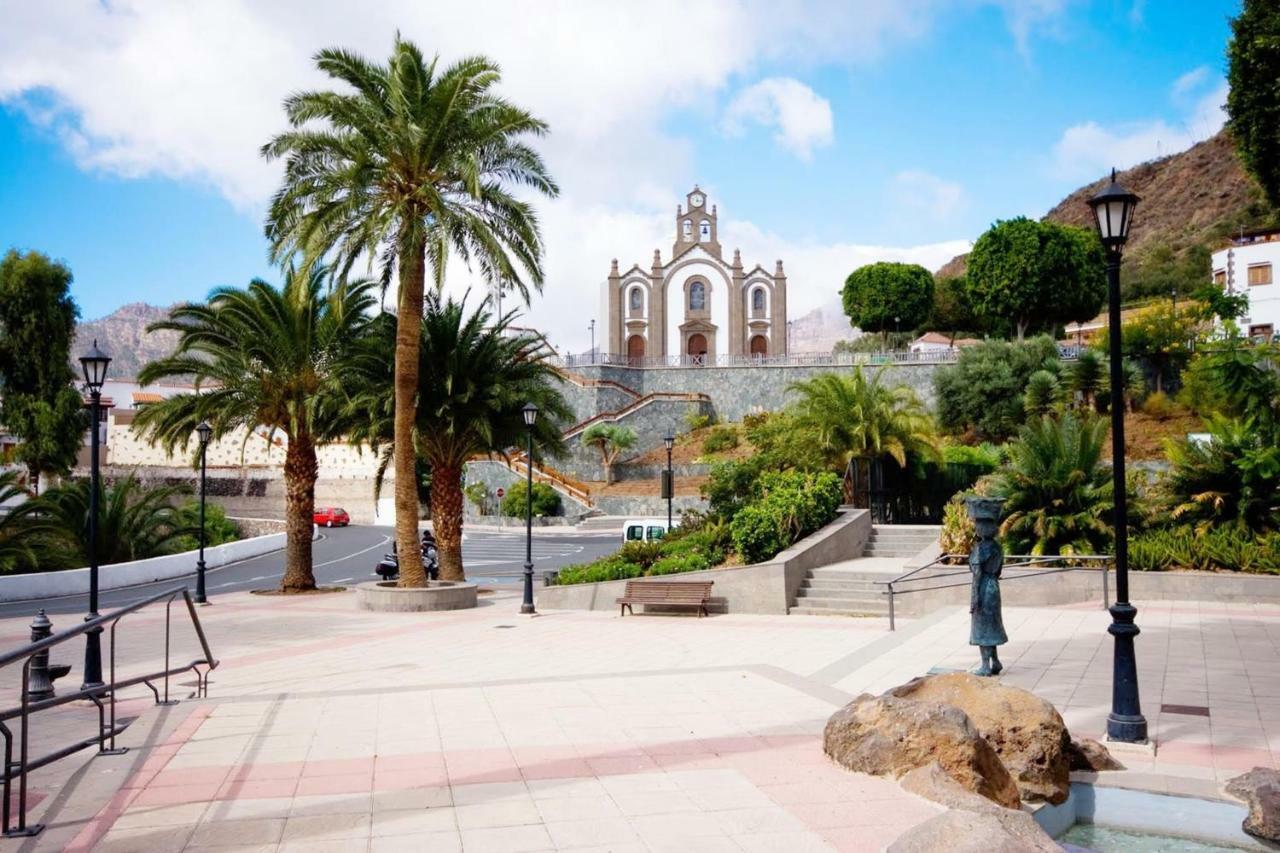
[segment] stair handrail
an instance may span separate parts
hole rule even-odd
[[[28,773],[74,753],[97,742],[100,755],[122,755],[128,748],[116,748],[116,737],[126,726],[116,724],[116,696],[120,689],[144,683],[153,693],[157,705],[177,704],[169,699],[169,678],[188,671],[196,674],[196,698],[207,697],[208,675],[219,663],[212,655],[188,588],[184,585],[160,592],[132,604],[121,607],[0,655],[0,669],[23,660],[21,701],[18,706],[0,711],[0,734],[4,741],[3,799],[0,809],[4,837],[34,836],[45,828],[42,824],[26,825]],[[34,658],[54,647],[109,624],[109,645],[109,682],[36,701],[30,699],[30,670]],[[165,664],[162,670],[122,679],[116,677],[116,627],[123,617],[165,599]],[[79,700],[89,700],[97,706],[99,719],[98,734],[34,759],[29,758],[29,732],[31,714]],[[182,666],[170,667],[171,605],[180,594],[183,598],[204,656]],[[21,747],[19,761],[13,761],[13,734],[5,722],[20,718]],[[11,825],[12,783],[15,776],[19,779],[18,822],[16,828]],[[103,698],[109,700],[110,724],[106,719]],[[163,678],[163,701],[160,690],[152,682]]]
[[[622,408],[613,411],[601,412],[564,430],[563,437],[567,439],[575,436],[595,423],[605,421],[614,421],[631,414],[652,403],[660,401],[693,402],[710,402],[711,398],[707,394],[700,392],[653,392],[637,399]]]
[[[1108,568],[1114,561],[1114,555],[1006,555],[1002,570],[1015,569],[1036,569],[1046,566],[1051,567],[1043,570],[1000,578],[1005,581],[1039,577],[1066,572],[1101,570],[1103,587],[1102,604],[1103,610],[1110,606]],[[896,631],[895,608],[895,596],[964,586],[969,586],[970,581],[933,585],[902,590],[894,588],[899,584],[915,580],[930,581],[962,575],[970,578],[972,573],[967,565],[969,554],[942,554],[929,562],[889,580],[874,582],[887,588],[881,593],[888,596],[890,631]],[[935,566],[949,568],[962,563],[964,568],[932,574],[926,578],[915,578],[920,573]]]

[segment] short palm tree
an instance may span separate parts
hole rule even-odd
[[[581,433],[580,440],[583,445],[593,447],[600,453],[605,476],[605,485],[612,484],[613,466],[622,453],[634,446],[637,436],[630,428],[615,424],[597,423],[589,426]]]
[[[467,315],[464,303],[428,295],[421,334],[417,422],[412,439],[417,453],[431,468],[431,513],[440,561],[440,577],[445,580],[464,580],[461,547],[463,504],[462,482],[465,463],[476,456],[502,453],[525,446],[527,434],[522,409],[529,402],[540,409],[534,428],[535,443],[545,451],[558,452],[563,449],[562,428],[572,413],[558,389],[561,378],[546,358],[549,353],[542,338],[509,330],[510,315],[496,320],[483,308]],[[394,384],[397,373],[386,357],[366,359],[360,382],[366,390],[353,400],[352,409],[368,419],[350,434],[353,441],[366,442],[382,453],[384,469],[389,457],[401,458],[394,422],[396,413]],[[410,559],[401,565],[400,586],[424,586],[427,581],[420,562]],[[397,338],[394,320],[383,317],[375,339],[383,353],[389,353]],[[412,550],[399,553],[417,554],[416,532]]]
[[[212,425],[215,439],[235,431],[263,429],[286,438],[284,466],[286,538],[286,562],[281,589],[286,592],[314,589],[311,539],[315,484],[318,474],[316,443],[343,438],[354,362],[362,353],[362,339],[370,325],[369,311],[374,307],[373,282],[338,282],[326,291],[327,270],[315,266],[308,274],[288,268],[282,288],[255,279],[245,289],[221,288],[214,290],[205,304],[183,304],[149,329],[176,331],[179,340],[174,354],[146,365],[138,377],[143,384],[173,377],[193,377],[198,389],[141,408],[134,423],[142,433],[172,452],[177,445],[186,448],[202,419]]]
[[[99,563],[105,565],[154,557],[175,550],[181,538],[196,532],[179,515],[173,500],[188,490],[177,486],[146,487],[132,475],[109,486],[99,482],[97,532],[95,550]],[[68,561],[73,565],[85,565],[88,560],[88,527],[90,488],[89,481],[77,480],[51,488],[32,502],[43,522],[56,526],[68,552]]]
[[[12,470],[0,471],[0,508],[0,540],[0,573],[29,570],[35,566],[39,552],[29,524],[34,501],[30,499],[31,494],[24,484],[21,472]]]
[[[1109,468],[1101,464],[1108,424],[1094,415],[1066,413],[1059,418],[1045,417],[1033,420],[1023,427],[1017,439],[1008,446],[1008,464],[995,475],[993,494],[1005,500],[1001,534],[1011,552],[1041,555],[1102,553],[1113,539],[1111,524],[1112,492]]]
[[[907,386],[890,386],[882,382],[883,370],[868,378],[859,367],[849,374],[824,373],[802,382],[793,383],[788,390],[800,395],[795,407],[798,425],[815,433],[819,447],[832,463],[845,468],[854,458],[869,459],[887,455],[905,468],[910,455],[933,459],[938,453],[936,431],[931,417],[917,395]]]
[[[325,49],[316,56],[318,68],[349,91],[310,91],[288,97],[284,108],[293,129],[277,136],[263,148],[264,157],[285,159],[285,181],[271,202],[266,229],[277,259],[302,254],[312,260],[331,254],[342,275],[360,258],[380,259],[383,290],[390,284],[393,265],[398,271],[398,302],[395,352],[395,441],[401,447],[411,446],[417,404],[420,331],[427,274],[440,293],[450,253],[477,267],[489,282],[520,292],[528,302],[529,286],[541,288],[543,245],[533,208],[511,191],[523,187],[549,197],[559,192],[540,157],[524,140],[545,134],[547,125],[493,92],[500,81],[499,67],[483,57],[467,58],[441,69],[438,58],[427,61],[415,45],[397,37],[387,65],[378,65],[345,50]],[[412,453],[395,458],[396,540],[401,553],[414,553],[417,546],[418,501]]]
[[[1235,419],[1216,414],[1206,420],[1208,441],[1179,440],[1166,442],[1166,452],[1171,468],[1163,480],[1163,491],[1170,507],[1170,516],[1178,522],[1194,524],[1197,534],[1203,534],[1216,527],[1233,526],[1246,535],[1280,529],[1280,449],[1254,416]]]

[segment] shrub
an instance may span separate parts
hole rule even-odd
[[[1053,407],[1058,397],[1058,390],[1057,377],[1051,372],[1047,370],[1038,370],[1030,375],[1024,396],[1023,407],[1028,416],[1042,416],[1049,413]]]
[[[1166,452],[1172,468],[1164,482],[1163,491],[1175,520],[1195,523],[1202,532],[1214,526],[1228,524],[1238,529],[1257,533],[1280,528],[1280,511],[1275,496],[1280,493],[1280,450],[1273,436],[1253,417],[1241,419],[1212,415],[1206,423],[1210,438],[1207,442],[1179,441],[1166,444]]]
[[[699,430],[714,425],[715,421],[714,416],[701,413],[699,406],[695,405],[690,407],[689,411],[685,414],[685,421],[690,430]]]
[[[639,565],[627,562],[615,555],[592,563],[567,566],[558,572],[556,581],[558,585],[566,585],[636,578],[644,575],[644,569]]]
[[[938,421],[944,428],[956,432],[972,429],[983,439],[1000,440],[1013,436],[1025,419],[1024,401],[1031,375],[1042,369],[1056,375],[1059,371],[1057,344],[1050,338],[1042,335],[1023,344],[991,341],[965,348],[954,365],[940,369],[935,375]]]
[[[634,541],[625,543],[616,556],[623,561],[636,564],[646,570],[662,556],[661,541]]]
[[[532,512],[535,517],[545,517],[559,515],[561,507],[561,496],[552,487],[544,483],[534,483],[532,494]],[[527,511],[527,500],[526,483],[521,481],[511,486],[502,500],[502,511],[505,516],[524,517]]]
[[[737,428],[732,426],[719,426],[712,429],[710,433],[704,440],[702,444],[702,453],[711,454],[735,448],[739,445],[739,437]]]
[[[944,507],[940,546],[943,554],[967,554],[972,550],[976,536],[974,523],[968,516],[963,494],[956,494]]]
[[[759,562],[769,559],[795,542],[831,521],[837,513],[842,497],[841,479],[830,472],[812,473],[790,471],[766,473],[760,477],[758,499],[742,507],[733,518],[730,527],[735,551],[747,562]]]
[[[979,445],[947,444],[942,448],[942,460],[943,464],[964,465],[984,469],[984,473],[989,473],[999,467],[1004,461],[1004,453],[1001,447],[985,442]]]
[[[206,501],[205,526],[205,543],[207,548],[235,541],[240,538],[240,531],[235,522],[227,518],[222,506]],[[199,501],[189,501],[178,508],[175,518],[178,525],[188,529],[199,530]],[[171,547],[172,552],[179,552],[198,549],[199,545],[198,533],[177,537]]]
[[[711,564],[706,557],[698,553],[689,553],[664,557],[653,564],[648,571],[648,575],[655,576],[705,570],[711,568]]]
[[[1207,571],[1225,570],[1252,573],[1280,573],[1280,535],[1274,534],[1256,537],[1242,536],[1237,529],[1230,527],[1210,528],[1199,535],[1189,525],[1141,532],[1129,541],[1129,565],[1136,570],[1157,571],[1184,569]]]
[[[749,431],[762,426],[767,423],[772,415],[766,411],[748,413],[742,417],[742,423],[743,429]]]
[[[765,468],[765,457],[757,455],[744,460],[719,462],[712,465],[708,480],[701,488],[701,492],[708,500],[711,513],[723,520],[731,520],[746,503],[758,496],[759,479]]]
[[[1157,391],[1147,397],[1142,406],[1142,411],[1147,415],[1158,420],[1167,420],[1176,413],[1176,404],[1165,393]]]
[[[465,487],[463,491],[466,498],[482,513],[486,510],[488,501],[488,490],[485,484],[481,482],[476,482]]]

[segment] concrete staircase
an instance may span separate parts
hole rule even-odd
[[[866,557],[909,558],[913,557],[929,545],[937,541],[941,531],[940,526],[928,525],[874,525],[862,556]]]
[[[868,617],[888,616],[887,598],[882,594],[884,587],[875,582],[890,580],[896,574],[879,571],[863,571],[846,568],[853,560],[834,566],[808,570],[789,613],[803,615],[830,615]]]

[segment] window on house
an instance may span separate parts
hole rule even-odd
[[[1226,283],[1226,270],[1218,270],[1214,272],[1213,277],[1214,283],[1220,286],[1224,286]]]
[[[706,300],[705,285],[701,282],[695,282],[691,284],[689,292],[689,306],[690,310],[695,311],[705,310]]]
[[[710,240],[711,234],[711,230],[709,222],[705,220],[703,220],[700,225],[700,239],[704,241]]]
[[[1252,286],[1261,285],[1269,285],[1273,283],[1272,268],[1272,264],[1262,264],[1252,265],[1248,267],[1248,284]]]
[[[692,233],[692,221],[687,219],[683,221],[682,230],[683,236],[688,239]]]

